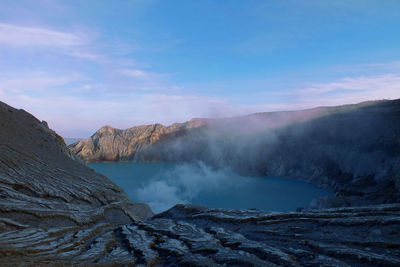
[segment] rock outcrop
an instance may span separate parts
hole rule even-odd
[[[333,207],[400,202],[400,100],[363,102],[359,104],[334,107],[324,107],[300,111],[287,112],[259,113],[241,117],[222,119],[200,119],[170,126],[154,125],[134,127],[126,130],[117,130],[110,127],[102,128],[90,138],[74,144],[69,147],[71,151],[87,161],[115,160],[150,161],[156,160],[186,162],[201,161],[214,167],[230,167],[236,171],[247,175],[289,177],[303,180],[334,191],[337,196],[313,201],[313,207]]]
[[[400,204],[388,204],[286,213],[275,213],[253,210],[225,210],[186,205],[178,205],[163,213],[153,216],[147,205],[130,203],[123,191],[105,177],[88,168],[67,151],[62,138],[27,112],[0,103],[0,266],[299,266],[398,266],[400,262]]]
[[[174,140],[186,134],[191,129],[203,126],[207,123],[205,119],[194,119],[185,123],[176,123],[170,126],[164,126],[160,124],[138,126],[123,130],[113,128],[110,126],[104,126],[88,139],[77,142],[69,146],[70,151],[88,162],[101,161],[155,161],[160,159],[154,152],[151,156],[144,151],[150,148],[155,144],[166,142],[168,140]]]

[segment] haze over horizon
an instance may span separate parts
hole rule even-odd
[[[87,137],[105,124],[123,129],[142,124],[183,122],[195,117],[216,117],[241,115],[258,112],[304,109],[324,105],[338,105],[373,100],[400,98],[400,2],[395,0],[285,1],[174,1],[149,0],[111,1],[5,0],[0,2],[0,100],[17,108],[22,108],[48,122],[51,128],[66,137]]]

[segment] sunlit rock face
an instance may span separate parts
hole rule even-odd
[[[170,126],[152,125],[135,127],[125,130],[117,130],[108,126],[101,129],[90,138],[76,143],[69,147],[70,151],[87,161],[117,160],[132,161],[175,161],[182,162],[201,161],[213,167],[230,167],[235,171],[247,175],[276,176],[300,179],[334,191],[337,196],[314,201],[312,207],[335,207],[377,203],[391,203],[400,201],[400,99],[391,101],[374,101],[335,107],[323,107],[300,111],[286,112],[259,113],[246,116],[222,119],[197,119],[181,124],[174,124]]]
[[[98,130],[91,138],[77,142],[69,146],[70,151],[85,160],[90,162],[97,161],[117,161],[121,160],[130,161],[148,161],[161,160],[163,155],[158,155],[155,153],[148,153],[147,149],[151,148],[154,144],[162,143],[168,140],[178,138],[186,133],[189,129],[198,128],[206,124],[206,120],[202,119],[194,119],[182,124],[177,123],[170,126],[164,126],[160,124],[138,126],[123,130],[116,129],[109,126],[105,126]]]
[[[400,230],[400,204],[392,204],[286,213],[275,213],[253,210],[226,210],[186,205],[179,205],[154,217],[147,205],[129,203],[123,191],[105,177],[96,173],[77,160],[67,151],[62,139],[45,124],[26,112],[0,102],[0,266],[282,266],[398,266],[400,262],[398,234]]]

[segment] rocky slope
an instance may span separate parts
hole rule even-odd
[[[290,112],[261,113],[240,117],[224,119],[199,119],[166,127],[159,124],[135,127],[125,130],[119,130],[108,127],[102,128],[90,138],[71,145],[69,150],[87,161],[116,160],[150,161],[154,160],[173,161],[202,161],[217,168],[228,166],[241,173],[259,176],[268,175],[300,179],[334,191],[337,196],[314,201],[313,207],[333,207],[380,203],[400,202],[400,100],[379,101],[334,107],[324,107],[307,110]]]
[[[131,204],[121,189],[110,181],[79,162],[67,151],[62,139],[44,123],[25,112],[0,102],[0,266],[277,266],[398,266],[400,262],[400,204],[375,205],[360,207],[285,213],[274,213],[252,210],[224,210],[186,205],[178,205],[163,213],[150,218],[151,212],[145,205]]]
[[[70,226],[85,225],[95,222],[122,223],[131,222],[135,217],[134,209],[124,192],[107,178],[86,167],[69,152],[62,138],[53,131],[48,128],[47,123],[38,121],[35,117],[22,110],[18,110],[0,102],[0,205],[0,229],[7,229],[22,226],[26,224],[41,226],[51,225],[56,226]]]
[[[47,123],[38,121],[35,117],[22,110],[18,110],[0,102],[0,232],[36,227],[43,230],[56,227],[86,228],[98,224],[102,224],[107,228],[117,225],[131,222],[151,215],[150,208],[143,204],[131,204],[124,192],[107,178],[86,167],[77,157],[69,152],[62,138],[53,131],[48,128]]]
[[[248,210],[221,210],[179,205],[166,212],[146,221],[116,226],[110,229],[106,224],[97,224],[89,228],[67,227],[59,227],[46,230],[34,227],[0,233],[0,266],[32,265],[51,266],[57,265],[92,266],[400,266],[400,260],[400,204],[391,204],[352,208],[348,208],[289,213],[272,213]]]

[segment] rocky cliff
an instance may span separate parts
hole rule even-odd
[[[165,142],[170,139],[174,140],[181,137],[191,129],[200,127],[206,124],[206,119],[194,119],[185,123],[176,123],[170,126],[164,126],[160,124],[138,126],[123,130],[113,128],[109,126],[104,126],[88,139],[77,142],[69,146],[70,151],[88,162],[99,161],[150,161],[159,159],[156,154],[150,155],[143,152],[149,149],[156,144]]]
[[[90,138],[74,144],[69,147],[71,151],[87,161],[117,160],[150,161],[154,160],[173,161],[202,161],[214,167],[232,167],[235,171],[248,175],[262,176],[267,175],[300,179],[334,191],[337,196],[313,201],[313,207],[334,207],[378,203],[387,203],[400,202],[400,99],[392,101],[374,101],[335,107],[325,107],[289,112],[259,113],[241,117],[222,119],[199,119],[166,127],[159,124],[135,127],[125,130],[117,130],[110,127],[103,127]]]
[[[270,213],[266,211],[246,210],[224,210],[186,205],[178,205],[163,213],[150,218],[152,212],[144,205],[129,203],[123,191],[105,177],[96,173],[77,160],[67,151],[62,139],[45,124],[26,112],[0,102],[0,266],[277,266],[398,266],[400,262],[399,244],[400,220],[400,204],[392,204],[286,213]]]

